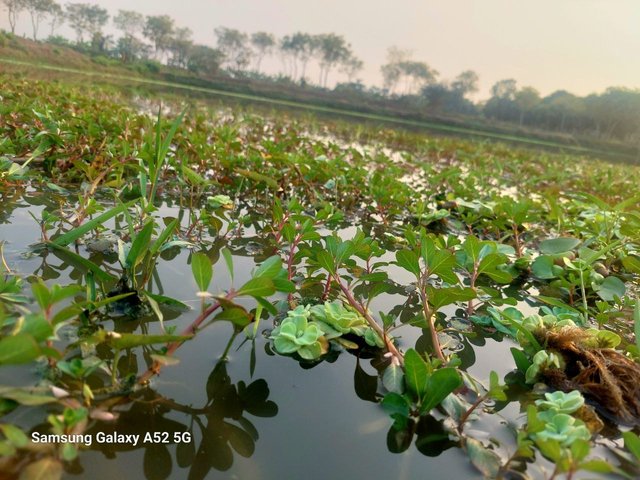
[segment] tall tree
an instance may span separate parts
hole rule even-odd
[[[249,41],[248,35],[238,30],[224,27],[219,27],[214,30],[217,40],[217,47],[225,55],[225,62],[231,70],[238,72],[242,71],[249,65],[251,57],[251,51],[248,45]]]
[[[383,85],[389,94],[393,94],[397,85],[404,80],[404,94],[414,93],[424,86],[434,82],[439,73],[424,62],[411,60],[411,52],[394,46],[388,49],[387,56],[387,63],[381,67],[381,72],[383,76]]]
[[[33,36],[33,41],[37,40],[37,35],[40,24],[43,19],[48,16],[53,4],[53,0],[23,0],[25,10],[30,14]]]
[[[318,51],[320,58],[320,85],[326,87],[328,76],[332,68],[351,55],[350,45],[346,41],[342,35],[330,34],[323,34],[318,36]]]
[[[364,65],[363,61],[352,55],[351,55],[343,60],[340,66],[340,72],[346,74],[348,83],[353,83],[357,74],[363,69]]]
[[[8,15],[8,18],[11,30],[11,33],[15,34],[15,29],[18,16],[20,12],[24,10],[25,6],[24,4],[24,0],[0,0],[0,3],[2,3],[7,11]]]
[[[127,37],[134,37],[143,30],[145,23],[144,15],[136,11],[124,10],[118,10],[117,15],[113,17],[113,24]]]
[[[513,101],[515,99],[515,95],[517,91],[517,85],[516,80],[512,79],[505,79],[497,81],[492,87],[491,90],[492,97],[499,99],[509,100]]]
[[[174,29],[174,22],[172,18],[166,15],[162,15],[158,16],[147,16],[143,32],[144,36],[149,39],[154,46],[154,51],[156,58],[160,54],[168,49]]]
[[[196,73],[207,75],[215,75],[218,71],[224,59],[224,55],[220,50],[212,48],[208,46],[200,45],[194,45],[189,52],[189,57],[187,63],[187,69]]]
[[[122,62],[127,63],[146,57],[149,50],[149,46],[134,36],[122,36],[117,40],[116,47],[116,52]]]
[[[520,113],[519,120],[519,125],[522,126],[524,121],[525,115],[540,103],[540,96],[538,91],[534,87],[525,86],[521,90],[517,91],[514,97],[514,101]]]
[[[62,25],[64,22],[66,17],[62,6],[54,1],[52,1],[49,11],[49,15],[50,35],[51,37],[55,33],[55,29]]]
[[[256,71],[260,71],[261,62],[266,55],[270,55],[273,51],[276,44],[276,40],[273,34],[265,32],[256,32],[251,35],[250,41],[255,53],[256,65]]]
[[[322,35],[315,36],[305,33],[297,32],[292,35],[283,37],[280,43],[280,50],[284,58],[289,60],[290,64],[287,74],[293,78],[303,80],[306,75],[306,69],[309,61],[319,50]],[[298,66],[302,67],[301,68],[298,76]]]
[[[168,61],[169,65],[175,66],[181,68],[187,68],[190,49],[192,48],[193,44],[191,37],[193,33],[189,28],[183,27],[185,28],[176,28],[172,37],[169,43],[168,49],[171,54],[171,57]]]
[[[102,29],[110,19],[107,10],[96,5],[92,5],[87,3],[70,3],[66,5],[67,17],[70,25],[76,33],[78,43],[84,42],[84,34],[88,33],[92,41],[99,36],[102,36]]]
[[[463,97],[470,94],[474,93],[478,91],[478,86],[479,78],[476,72],[470,70],[466,70],[459,74],[454,80],[451,84],[452,89],[458,91]]]

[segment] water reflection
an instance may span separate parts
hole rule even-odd
[[[241,380],[233,383],[227,369],[227,362],[223,359],[215,364],[206,381],[206,403],[200,407],[182,404],[163,396],[151,388],[146,388],[133,397],[124,409],[115,408],[120,414],[115,422],[100,422],[94,425],[86,432],[95,438],[99,431],[108,434],[139,435],[140,441],[136,446],[130,443],[92,444],[91,449],[101,451],[107,459],[115,459],[119,453],[143,449],[143,471],[147,480],[159,480],[169,478],[176,474],[175,467],[188,470],[187,478],[196,480],[205,478],[211,470],[226,471],[232,467],[235,455],[250,457],[254,452],[260,434],[249,417],[276,417],[279,407],[269,398],[270,392],[267,382],[263,379],[257,379],[248,383]],[[166,443],[143,442],[146,435],[163,434],[157,438],[163,439],[166,431],[168,439]],[[176,421],[176,413],[180,413],[185,420]],[[190,439],[175,444],[173,439]]]

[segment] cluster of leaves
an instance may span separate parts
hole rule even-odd
[[[323,305],[305,306],[301,305],[290,311],[282,321],[272,332],[270,336],[278,353],[287,354],[297,353],[300,357],[306,360],[317,360],[327,352],[331,341],[346,348],[355,348],[359,346],[341,336],[350,334],[362,337],[369,345],[381,348],[384,344],[375,331],[369,326],[364,318],[355,311],[347,308],[341,302],[327,302]]]

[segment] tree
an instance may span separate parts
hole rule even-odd
[[[52,0],[50,7],[49,14],[50,36],[53,36],[55,29],[64,23],[65,18],[65,14],[63,9],[60,4],[59,4]]]
[[[116,51],[121,60],[125,63],[127,63],[147,57],[149,53],[150,47],[136,37],[127,35],[119,38],[116,45]]]
[[[190,29],[185,27],[186,28],[176,28],[172,37],[169,42],[168,50],[171,54],[171,57],[167,64],[181,68],[187,68],[189,52],[193,45],[191,38],[193,33]]]
[[[539,124],[545,128],[564,131],[568,128],[575,128],[580,123],[585,111],[584,100],[564,90],[560,90],[554,92],[543,99],[539,107],[536,108],[536,116]]]
[[[462,89],[458,85],[454,86],[455,81],[449,86],[446,82],[432,83],[424,86],[421,91],[421,95],[426,101],[429,111],[459,114],[470,115],[474,115],[478,113],[475,105],[464,97]]]
[[[144,36],[149,39],[154,46],[154,51],[156,59],[160,53],[165,51],[168,49],[174,29],[174,22],[172,18],[166,15],[162,15],[158,16],[147,16],[143,31]]]
[[[463,97],[469,94],[474,93],[478,91],[478,84],[479,78],[476,72],[470,70],[466,70],[459,74],[454,80],[451,84],[452,89],[459,92]]]
[[[291,78],[303,80],[306,75],[306,69],[309,61],[318,51],[321,36],[313,36],[306,33],[297,32],[292,35],[283,37],[279,45],[280,50],[283,56],[283,60],[285,64],[285,74],[290,76]],[[298,65],[301,66],[300,73],[298,76]],[[289,64],[288,69],[286,62],[288,58]]]
[[[135,37],[137,33],[143,30],[145,23],[145,18],[141,13],[128,10],[118,10],[118,14],[113,19],[114,25],[121,31],[122,31],[125,37]]]
[[[24,0],[0,0],[0,2],[4,5],[6,10],[7,10],[9,23],[10,25],[12,35],[15,33],[15,28],[18,16],[20,12],[24,10],[25,6],[24,4]]]
[[[528,87],[524,87],[516,93],[514,97],[514,101],[520,113],[519,121],[519,125],[522,127],[525,116],[525,114],[532,110],[534,107],[540,103],[540,97],[539,93],[535,88],[526,86]]]
[[[24,9],[28,11],[30,15],[33,34],[33,41],[37,40],[37,35],[40,24],[43,19],[48,16],[54,3],[53,0],[23,0]]]
[[[269,55],[273,52],[276,42],[274,35],[266,32],[256,32],[251,35],[250,41],[255,51],[256,65],[256,71],[260,72],[260,67],[262,59],[267,55]]]
[[[318,36],[318,51],[320,59],[320,85],[326,87],[328,75],[333,67],[351,56],[350,46],[346,41],[342,35],[330,34],[323,34]]]
[[[517,91],[517,87],[516,80],[512,79],[506,79],[496,82],[491,89],[492,96],[485,104],[483,110],[484,114],[488,117],[495,118],[506,121],[517,121],[519,114],[518,108],[514,102]]]
[[[209,75],[214,75],[219,69],[224,57],[223,53],[217,49],[202,45],[194,45],[189,52],[189,57],[187,61],[187,68],[194,73]]]
[[[78,43],[82,43],[84,38],[84,33],[88,33],[93,40],[102,34],[102,29],[110,19],[107,10],[95,5],[83,3],[71,3],[66,5],[67,16],[69,23],[76,33]]]
[[[425,85],[435,82],[438,75],[438,72],[430,67],[424,62],[412,61],[405,61],[399,65],[405,78],[405,94],[413,93],[420,89]]]
[[[383,76],[383,85],[390,95],[393,93],[397,85],[404,79],[404,95],[414,93],[422,87],[435,81],[438,74],[438,72],[430,67],[424,62],[414,61],[410,59],[411,55],[411,51],[399,49],[398,47],[389,47],[387,54],[387,63],[381,67],[381,72]]]
[[[340,67],[340,71],[346,75],[348,83],[354,83],[356,75],[363,69],[364,65],[363,61],[352,55],[343,60]]]
[[[515,99],[515,95],[517,91],[517,86],[516,80],[512,79],[505,79],[497,82],[492,86],[491,91],[492,96],[498,99],[511,100],[513,101]]]
[[[224,55],[226,64],[235,72],[239,72],[245,68],[250,63],[251,55],[251,51],[248,46],[249,38],[247,34],[235,29],[223,27],[217,27],[214,32],[217,38],[217,47]]]

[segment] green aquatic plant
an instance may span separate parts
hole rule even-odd
[[[564,414],[570,414],[574,413],[582,407],[585,403],[584,398],[580,392],[576,390],[567,393],[560,391],[544,393],[545,399],[540,399],[535,401],[536,406],[547,414],[552,416],[559,413]],[[542,417],[542,413],[538,416]]]
[[[295,310],[289,311],[287,315],[277,327],[271,333],[270,338],[273,340],[276,351],[282,354],[291,354],[296,353],[306,360],[315,360],[328,350],[328,344],[323,335],[323,332],[315,322],[310,322],[309,318],[311,314],[309,307],[302,306],[298,306]]]
[[[532,434],[532,438],[537,441],[545,441],[552,440],[556,442],[562,447],[567,447],[573,444],[578,440],[588,440],[592,437],[590,433],[583,422],[569,415],[561,413],[557,413],[545,421],[545,425],[543,430]]]

